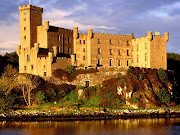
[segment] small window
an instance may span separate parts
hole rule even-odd
[[[25,21],[26,21],[26,18],[22,19]]]
[[[110,55],[112,55],[112,49],[110,49]]]
[[[26,27],[24,27],[24,31],[26,31]]]
[[[68,54],[71,54],[71,48],[68,48]]]
[[[32,71],[34,67],[33,66],[32,64],[31,67]]]
[[[101,54],[101,50],[102,49],[98,48],[98,54]]]
[[[83,48],[83,52],[85,52],[85,48]]]
[[[60,40],[60,35],[57,35],[57,38],[59,42]]]
[[[127,42],[127,46],[131,45],[130,44],[128,40]]]
[[[24,70],[26,70],[26,66],[24,66]]]
[[[112,40],[109,40],[110,44],[112,44]]]
[[[98,40],[98,44],[102,43],[101,42],[99,38]]]
[[[121,43],[121,40],[118,40],[118,45],[122,44]]]
[[[24,36],[24,39],[26,39],[26,36]]]
[[[83,44],[85,44],[85,40],[83,40]]]
[[[97,65],[100,66],[101,64],[101,59],[99,58],[98,57],[98,61]]]
[[[113,65],[112,60],[111,58],[109,61],[109,66],[112,66]]]
[[[27,61],[30,61],[30,55],[27,55]]]
[[[138,50],[139,45],[137,43],[137,52]]]
[[[70,38],[68,36],[68,43],[70,43]]]
[[[138,61],[138,54],[137,56],[137,63]]]
[[[127,60],[127,66],[129,66],[129,60]]]
[[[134,58],[132,56],[132,63],[134,63]]]
[[[85,60],[85,56],[83,56],[83,60]]]
[[[129,56],[129,50],[127,50],[127,56]]]
[[[122,60],[118,59],[118,66],[121,66],[121,61]]]
[[[45,64],[44,67],[45,68],[46,68]]]
[[[46,76],[46,72],[44,72],[44,76]]]
[[[145,61],[147,61],[147,53],[145,53]]]
[[[118,53],[118,55],[121,55],[121,50],[119,48]]]
[[[88,88],[89,86],[89,81],[85,81],[85,87]]]
[[[81,40],[79,40],[79,44],[81,44]]]

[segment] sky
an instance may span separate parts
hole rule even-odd
[[[167,44],[167,52],[172,52],[180,54],[180,45],[179,47],[180,39],[180,0],[31,0],[31,4],[37,6],[44,8],[43,20],[49,20],[51,25],[71,29],[74,27],[79,27],[79,31],[86,34],[88,29],[93,29],[93,32],[103,32],[111,34],[129,34],[134,33],[136,38],[147,35],[147,31],[160,32],[161,36],[165,32],[169,32],[169,40]],[[29,0],[0,0],[0,54],[2,55],[8,52],[16,51],[16,45],[20,45],[19,30],[19,16],[18,5],[25,5],[29,4]]]

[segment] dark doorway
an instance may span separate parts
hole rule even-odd
[[[85,88],[89,87],[89,81],[86,81],[85,87],[87,87]]]

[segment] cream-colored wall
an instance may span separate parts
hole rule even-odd
[[[39,43],[39,47],[44,48],[48,48],[47,34],[47,30],[46,32],[44,25],[39,25],[41,26],[37,26],[37,43]]]

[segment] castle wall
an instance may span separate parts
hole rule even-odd
[[[48,48],[48,42],[47,35],[47,31],[45,29],[44,25],[39,25],[41,26],[37,26],[37,43],[39,43],[39,47],[44,48]]]
[[[71,58],[62,57],[58,57],[60,58],[55,59],[54,63],[52,65],[52,73],[53,71],[53,70],[60,69],[66,70],[67,68],[67,66],[71,65]]]

